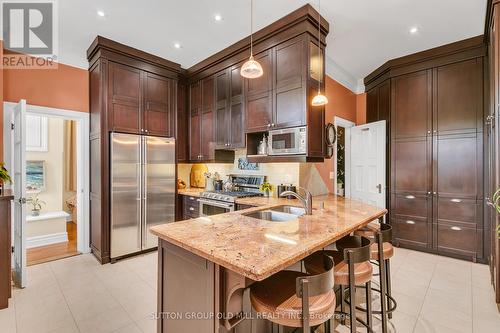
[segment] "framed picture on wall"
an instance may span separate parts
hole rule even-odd
[[[37,193],[43,191],[45,188],[46,174],[45,165],[45,161],[35,160],[27,160],[26,163],[26,190],[30,193]]]

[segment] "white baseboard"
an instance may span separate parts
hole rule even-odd
[[[26,240],[26,248],[32,248],[42,246],[65,242],[68,242],[68,237],[67,232],[61,232],[63,233],[58,233],[40,236],[28,237]]]

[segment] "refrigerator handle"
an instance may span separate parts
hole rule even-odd
[[[146,228],[147,224],[147,137],[143,136],[141,141],[142,147],[141,152],[142,150],[142,187],[141,185],[143,195],[142,196],[142,200],[141,205],[142,209],[141,232],[141,241],[143,249],[146,246],[147,232]]]

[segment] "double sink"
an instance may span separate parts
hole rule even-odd
[[[262,220],[273,222],[285,222],[295,220],[300,216],[305,215],[305,209],[300,207],[293,206],[287,205],[278,206],[264,209],[242,214],[242,215]]]

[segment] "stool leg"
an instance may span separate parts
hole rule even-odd
[[[388,296],[392,296],[391,289],[391,278],[390,267],[390,263],[389,259],[387,259],[385,260],[386,268],[386,276],[387,290],[387,294]],[[391,305],[390,299],[391,298],[383,296],[387,299],[387,309],[389,309]],[[392,313],[388,313],[388,318],[391,319],[392,319]]]
[[[345,292],[345,288],[342,284],[340,287],[340,291],[341,313],[340,323],[343,325],[345,325],[345,315],[344,302]]]
[[[372,322],[373,324],[372,317],[372,296],[371,281],[368,281],[366,284],[366,302],[367,318],[366,322],[368,327],[369,327],[369,331],[372,330]]]
[[[387,333],[387,323],[386,298],[385,296],[387,283],[386,279],[385,264],[385,260],[381,260],[380,262],[379,260],[379,275],[380,279],[381,301],[381,311],[382,331],[383,333]]]
[[[334,316],[333,316],[329,319],[328,324],[328,329],[327,333],[334,333]]]
[[[357,332],[356,328],[357,326],[356,315],[356,290],[354,272],[354,265],[350,259],[349,266],[349,291],[350,313],[350,322],[351,326],[350,331],[351,333],[355,333]]]

